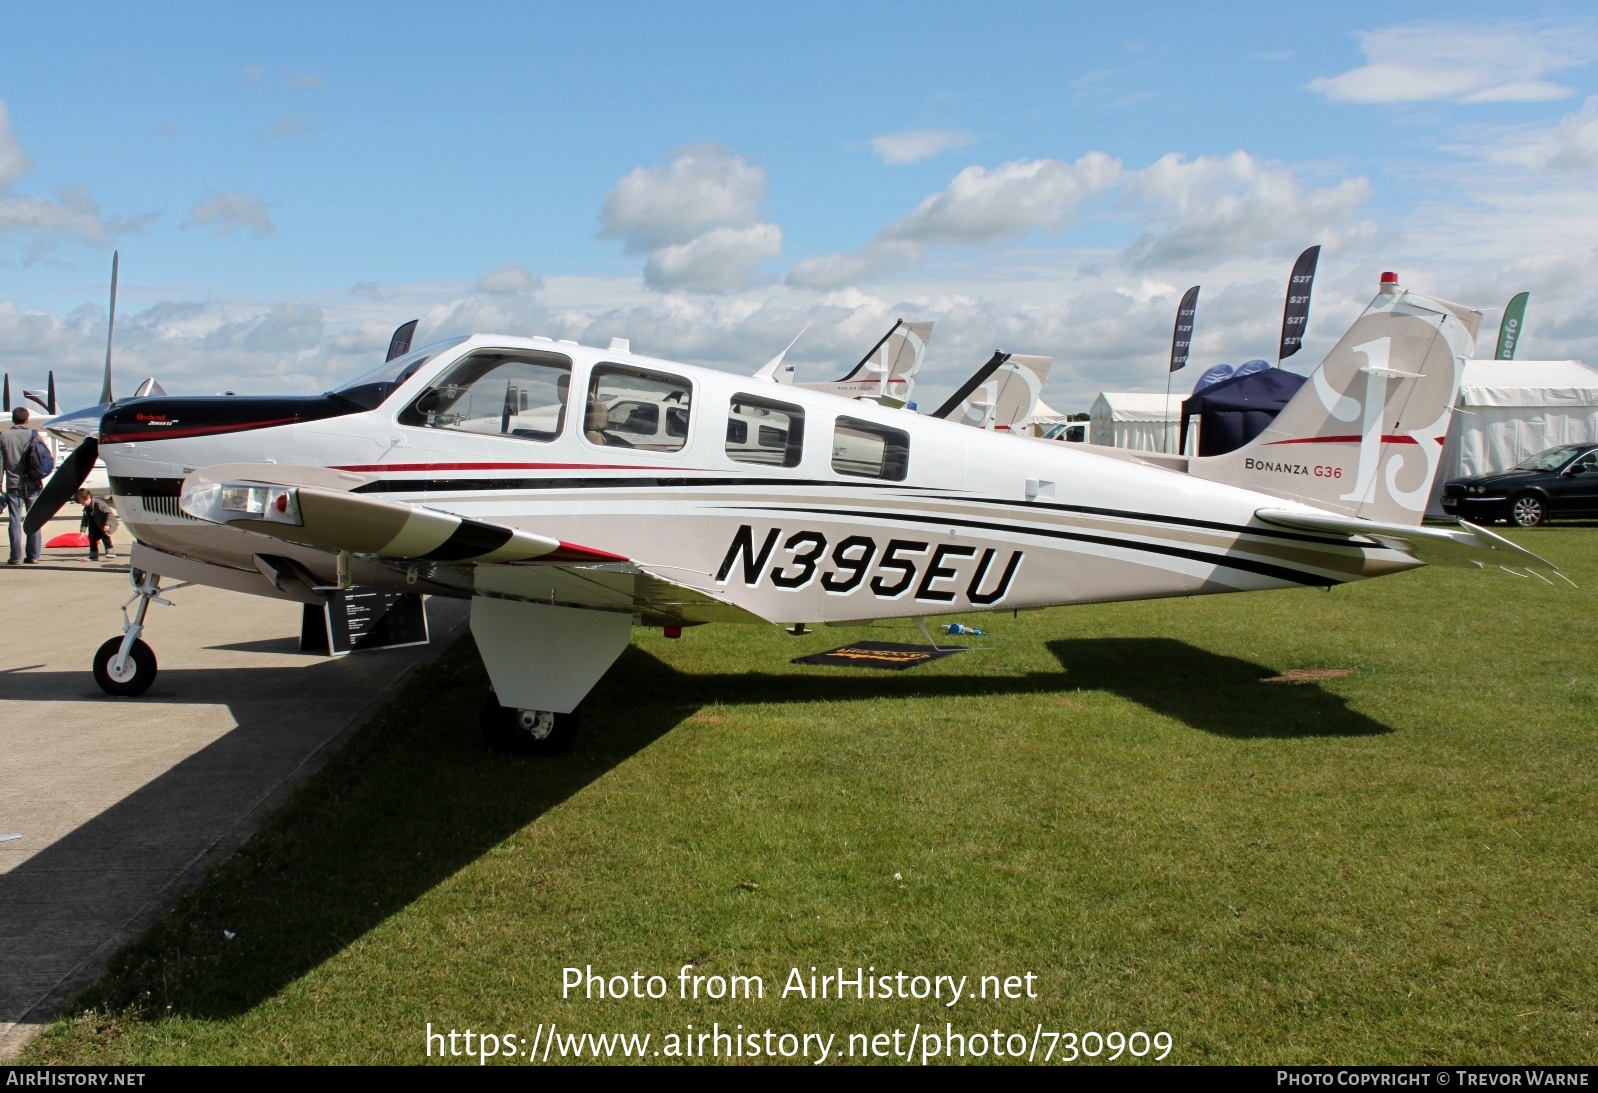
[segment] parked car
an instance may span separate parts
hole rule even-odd
[[[1440,504],[1449,513],[1481,524],[1501,519],[1522,527],[1534,527],[1556,517],[1598,516],[1598,444],[1560,445],[1528,458],[1510,470],[1467,477],[1446,482]]]
[[[1068,422],[1056,423],[1043,432],[1042,439],[1085,444],[1088,426],[1086,422]]]

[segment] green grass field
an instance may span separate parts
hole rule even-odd
[[[492,756],[479,741],[475,710],[487,680],[468,642],[421,673],[246,846],[115,962],[106,980],[28,1050],[24,1062],[420,1062],[425,1029],[597,1032],[679,1033],[731,1026],[847,1036],[953,1023],[956,1031],[1170,1032],[1170,1062],[1593,1062],[1598,1056],[1598,883],[1595,879],[1598,529],[1568,526],[1514,536],[1560,564],[1581,589],[1506,574],[1432,569],[1347,587],[970,617],[993,636],[962,640],[974,650],[904,673],[793,666],[789,659],[861,638],[920,641],[910,624],[828,630],[798,638],[770,629],[706,626],[673,641],[645,630],[589,699],[578,745],[557,760]],[[1036,974],[1036,999],[939,1002],[780,998],[790,967],[962,976]],[[666,976],[672,993],[660,1001],[561,999],[562,967]],[[765,1000],[678,1000],[678,970],[689,962],[697,975],[762,975]],[[1299,686],[1260,682],[1288,668],[1351,668],[1349,676]]]

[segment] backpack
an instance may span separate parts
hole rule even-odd
[[[25,480],[41,486],[54,470],[55,460],[44,441],[35,435],[32,439],[25,454],[21,473]]]

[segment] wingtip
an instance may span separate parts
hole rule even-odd
[[[558,549],[535,559],[540,562],[560,561],[565,562],[626,562],[631,560],[626,556],[561,540]]]

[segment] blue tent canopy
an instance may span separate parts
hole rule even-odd
[[[1183,402],[1179,450],[1185,450],[1189,421],[1196,415],[1200,420],[1198,456],[1217,455],[1236,450],[1260,434],[1306,381],[1305,377],[1279,368],[1267,368],[1255,371],[1239,372],[1196,393]]]
[[[1195,394],[1215,384],[1231,377],[1235,373],[1232,365],[1228,363],[1221,363],[1210,367],[1200,376],[1191,393]]]

